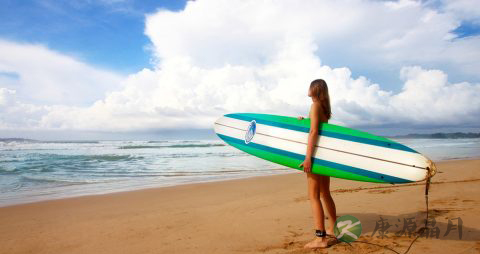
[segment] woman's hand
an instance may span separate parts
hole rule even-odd
[[[311,159],[307,158],[299,165],[299,167],[303,167],[303,171],[307,173],[311,173],[311,163],[312,165]]]
[[[302,116],[298,116],[297,119],[299,120],[303,120],[305,118]]]

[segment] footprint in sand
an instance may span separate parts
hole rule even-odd
[[[381,194],[385,194],[395,192],[398,190],[394,189],[379,189],[377,190],[372,190],[368,191],[368,193]]]

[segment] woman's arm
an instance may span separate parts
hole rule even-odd
[[[319,109],[316,105],[312,104],[311,110],[310,129],[308,139],[307,150],[306,155],[306,159],[310,159],[313,157],[318,139],[319,127]]]
[[[316,145],[318,140],[319,126],[319,118],[318,113],[319,115],[319,109],[317,105],[312,104],[310,114],[311,112],[310,125],[310,129],[308,139],[307,150],[305,159],[303,163],[299,165],[299,167],[303,167],[304,171],[308,173],[312,172],[311,171],[312,158],[315,151]]]

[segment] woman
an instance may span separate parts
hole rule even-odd
[[[323,79],[318,79],[311,82],[307,96],[311,97],[313,102],[311,106],[309,115],[311,122],[305,161],[298,166],[303,168],[307,175],[308,189],[308,193],[311,204],[316,232],[316,238],[304,246],[306,248],[323,248],[328,246],[327,236],[335,238],[334,233],[334,227],[336,219],[336,210],[334,202],[330,193],[330,177],[312,173],[312,158],[315,153],[315,150],[318,139],[319,131],[319,124],[323,122],[327,123],[331,116],[330,103],[327,84]],[[324,216],[324,206],[329,218],[328,229],[325,231]],[[303,116],[297,119],[302,120]]]

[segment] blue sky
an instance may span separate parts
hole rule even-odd
[[[0,7],[0,38],[21,42],[32,42],[45,44],[50,48],[74,56],[91,64],[125,74],[133,73],[146,67],[151,68],[151,57],[152,53],[149,49],[150,41],[148,37],[144,35],[145,23],[145,14],[152,13],[162,8],[174,11],[181,11],[185,6],[187,0],[102,0],[98,1],[80,0],[66,1],[44,0],[5,0]],[[353,76],[366,76],[396,91],[400,82],[396,68],[385,69],[380,72],[362,64],[350,66]],[[453,31],[461,38],[472,36],[480,34],[480,25],[470,21],[465,21]],[[337,57],[338,52],[325,52],[320,55],[325,63],[333,67],[342,67],[345,63]],[[461,77],[452,74],[452,81],[463,81]]]
[[[152,53],[148,51],[149,39],[144,34],[145,22],[144,14],[153,12],[160,8],[176,11],[181,10],[185,7],[186,0],[144,0],[140,1],[126,0],[85,1],[79,0],[66,1],[46,0],[4,0],[0,7],[0,38],[21,42],[32,42],[45,44],[50,48],[72,55],[93,65],[123,73],[132,73],[140,70],[145,67],[151,67],[150,60]]]
[[[480,105],[477,99],[480,94],[480,17],[475,0],[380,1],[306,0],[300,5],[295,1],[215,0],[184,1],[84,0],[61,1],[47,0],[4,0],[0,8],[0,130],[9,136],[54,137],[60,133],[66,137],[75,130],[77,138],[124,137],[128,132],[131,137],[158,136],[160,132],[182,129],[187,126],[197,130],[195,135],[208,135],[214,120],[224,114],[234,112],[256,112],[289,115],[307,115],[309,106],[306,88],[311,80],[321,77],[326,79],[331,89],[334,118],[332,123],[361,129],[384,135],[446,131],[477,131],[480,126]]]
[[[454,30],[454,33],[458,35],[459,38],[463,38],[472,36],[479,35],[480,33],[480,25],[476,23],[468,21],[464,21],[466,22],[462,22],[462,23],[459,27]]]

